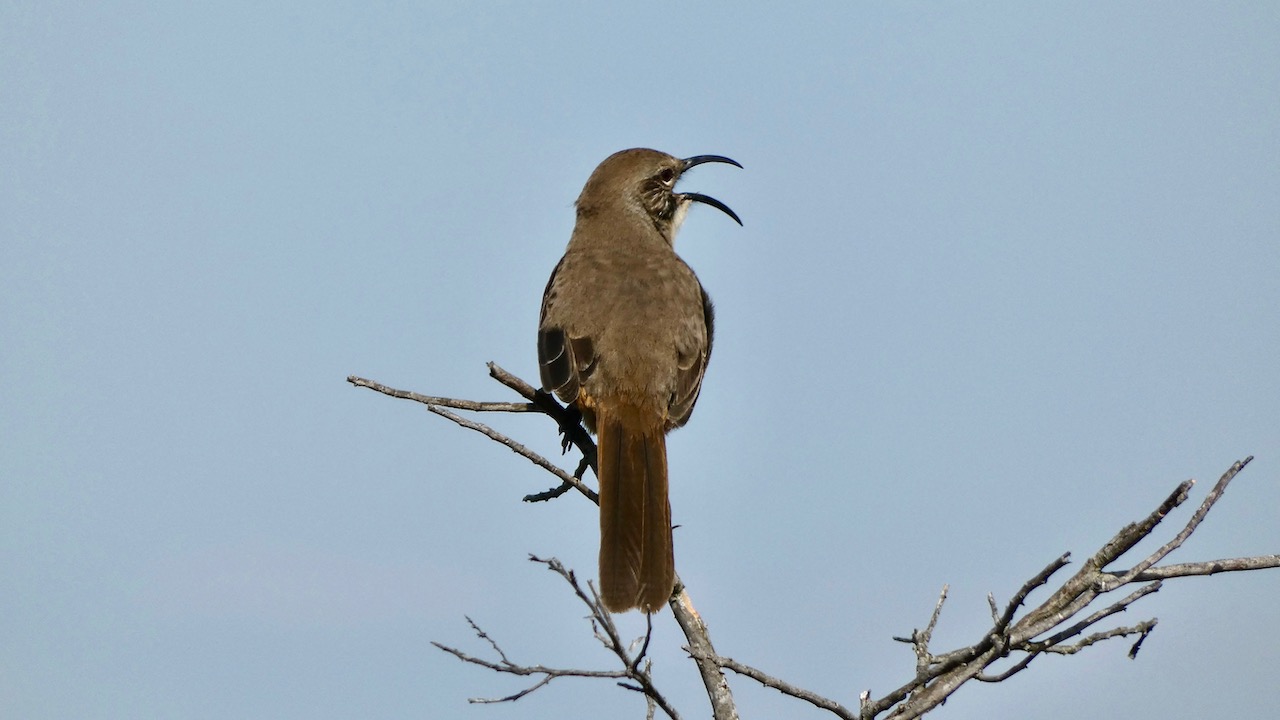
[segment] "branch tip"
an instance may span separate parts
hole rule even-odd
[[[913,630],[909,638],[893,636],[894,641],[912,645],[916,660],[915,678],[876,701],[867,690],[860,692],[857,711],[715,652],[706,628],[678,577],[670,606],[689,643],[685,646],[700,671],[716,720],[737,720],[738,716],[723,670],[729,670],[828,711],[844,720],[872,720],[888,712],[886,720],[910,720],[931,711],[967,681],[998,682],[1026,669],[1036,656],[1046,653],[1070,655],[1109,638],[1137,636],[1127,653],[1134,659],[1159,620],[1155,619],[1084,634],[1104,619],[1124,611],[1141,598],[1160,590],[1163,579],[1280,567],[1280,554],[1199,562],[1157,565],[1190,537],[1236,475],[1254,459],[1251,454],[1228,468],[1175,537],[1128,569],[1111,571],[1105,568],[1153,533],[1167,515],[1187,500],[1196,480],[1184,480],[1147,516],[1122,528],[1041,604],[1018,616],[1031,594],[1070,562],[1071,553],[1064,553],[1023,584],[1001,611],[993,592],[986,595],[992,626],[976,644],[939,655],[928,648],[950,589],[944,584],[924,629]],[[595,467],[596,447],[572,409],[492,362],[486,364],[491,377],[523,398],[526,402],[483,402],[431,396],[400,390],[354,375],[346,376],[349,384],[425,405],[431,412],[498,442],[557,476],[560,485],[523,497],[528,503],[556,498],[573,488],[598,503],[598,495],[581,481],[588,467]],[[621,665],[617,670],[583,670],[518,664],[468,615],[464,620],[497,660],[487,660],[432,640],[431,645],[464,661],[501,673],[535,677],[534,684],[505,698],[470,698],[473,703],[513,702],[550,684],[555,678],[571,676],[615,679],[619,686],[645,695],[648,719],[659,710],[673,720],[680,716],[653,683],[651,649],[654,616],[647,614],[645,635],[628,644],[623,643],[612,615],[606,610],[592,581],[582,584],[557,558],[527,557],[560,575],[589,613],[586,619],[593,634]],[[576,445],[584,455],[572,475],[509,437],[452,411],[542,412],[556,421],[565,439],[561,449]],[[1123,598],[1089,613],[1100,596],[1131,584],[1139,586]],[[994,674],[987,672],[1006,655],[1017,658],[1010,667]]]

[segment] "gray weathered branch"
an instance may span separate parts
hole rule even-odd
[[[1108,568],[1144,539],[1152,535],[1168,515],[1187,500],[1195,481],[1181,482],[1167,498],[1147,516],[1124,527],[1081,564],[1080,568],[1039,604],[1024,611],[1030,597],[1070,562],[1070,553],[1060,555],[1022,585],[1002,609],[990,595],[992,627],[973,644],[936,655],[929,646],[948,594],[945,585],[924,628],[894,639],[911,645],[916,658],[913,678],[874,701],[870,691],[861,692],[857,710],[718,653],[682,582],[677,578],[676,592],[669,603],[687,641],[686,647],[703,679],[715,720],[739,719],[724,668],[848,720],[907,720],[925,715],[970,680],[998,683],[1024,670],[1041,654],[1072,655],[1105,640],[1137,636],[1128,654],[1134,658],[1146,637],[1156,627],[1156,619],[1098,630],[1094,626],[1160,589],[1168,579],[1280,567],[1280,554],[1159,565],[1191,536],[1237,474],[1252,460],[1252,456],[1232,465],[1210,491],[1185,525],[1158,549],[1127,567]],[[597,504],[598,495],[582,481],[587,468],[595,469],[596,447],[574,411],[490,362],[490,375],[528,402],[482,402],[421,395],[352,376],[349,382],[390,396],[422,403],[432,412],[504,445],[560,479],[559,486],[525,496],[525,501],[548,501],[573,488]],[[502,673],[540,677],[535,684],[511,696],[474,702],[507,702],[516,700],[563,677],[610,678],[646,696],[650,716],[659,709],[672,719],[680,717],[654,684],[645,658],[649,636],[635,655],[622,644],[610,614],[601,605],[593,587],[584,591],[572,572],[553,559],[530,558],[559,574],[589,609],[594,636],[615,655],[622,667],[615,670],[579,670],[515,664],[474,622],[471,628],[490,645],[498,660],[485,660],[437,643],[432,644],[464,661]],[[445,409],[481,412],[541,412],[555,419],[564,438],[563,447],[576,446],[584,456],[572,475],[506,435]],[[1130,590],[1123,598],[1108,600],[1103,597],[1123,588]]]

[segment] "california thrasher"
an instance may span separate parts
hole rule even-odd
[[[678,193],[673,189],[684,172],[701,163],[718,162],[742,166],[724,156],[704,155],[681,159],[651,149],[630,149],[613,154],[595,169],[576,202],[577,221],[565,254],[554,270],[544,292],[537,340],[542,386],[579,410],[588,428],[597,433],[601,537],[599,559],[601,597],[607,609],[616,612],[637,608],[651,614],[667,601],[674,589],[675,575],[672,544],[665,434],[687,422],[697,398],[713,343],[713,307],[696,276],[673,249],[674,238],[693,201],[721,209],[741,225],[739,217],[719,200],[697,193]]]

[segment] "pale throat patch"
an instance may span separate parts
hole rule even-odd
[[[686,216],[693,201],[686,198],[681,198],[678,202],[671,222],[670,241],[674,242],[676,236]]]

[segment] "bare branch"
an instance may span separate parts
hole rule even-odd
[[[595,491],[588,487],[579,479],[569,474],[540,455],[530,450],[520,443],[504,435],[481,423],[469,420],[441,407],[426,405],[429,411],[446,418],[463,427],[480,433],[505,446],[561,479],[563,483],[570,485],[579,491],[593,502],[598,504],[598,496]]]
[[[1099,567],[1103,567],[1122,555],[1153,531],[1156,526],[1167,514],[1187,500],[1191,487],[1195,484],[1195,480],[1187,480],[1180,484],[1161,505],[1142,521],[1129,524],[1099,550],[1092,559]]]
[[[1158,621],[1157,619],[1150,619],[1132,627],[1121,627],[1092,634],[1070,645],[1056,645],[1045,648],[1043,652],[1067,655],[1074,654],[1085,648],[1103,640],[1118,637],[1124,637],[1135,634],[1147,635],[1154,628]]]
[[[468,616],[464,616],[467,621],[479,638],[487,641],[500,658],[504,665],[510,665],[512,664],[495,641],[486,633]]]
[[[1210,561],[1175,564],[1150,568],[1133,576],[1130,582],[1142,582],[1180,577],[1201,576],[1211,575],[1223,572],[1236,572],[1280,567],[1280,555],[1265,555],[1252,557],[1223,559]],[[1121,573],[1109,572],[1102,574],[1117,578],[1121,577]]]
[[[731,690],[723,673],[707,627],[694,607],[683,583],[677,575],[675,593],[669,602],[676,620],[687,640],[685,648],[694,660],[711,703],[714,720],[739,720]]]
[[[410,400],[431,406],[438,406],[473,411],[528,412],[543,412],[542,408],[533,403],[485,402],[424,395],[414,392],[396,389],[371,380],[352,375],[347,377],[347,381],[357,387],[364,387],[392,397]]]
[[[390,387],[377,382],[356,376],[348,376],[347,381],[357,387],[368,388],[392,397],[411,400],[426,405],[428,410],[448,419],[462,427],[476,431],[505,446],[561,479],[561,485],[555,489],[525,496],[525,500],[530,502],[546,500],[561,495],[569,488],[576,489],[593,502],[598,504],[598,494],[581,481],[585,468],[580,464],[577,474],[571,475],[522,444],[483,424],[466,419],[443,408],[488,412],[541,412],[552,416],[562,423],[572,422],[579,432],[574,434],[574,442],[583,449],[585,462],[594,467],[595,447],[586,432],[570,412],[545,393],[541,393],[495,364],[489,363],[490,371],[493,377],[531,400],[527,403],[493,402],[482,402],[426,395]],[[586,440],[582,443],[576,436],[580,434]]]
[[[630,686],[623,683],[619,684],[642,693],[673,720],[679,720],[680,715],[657,688],[647,666],[641,670],[640,664],[647,651],[652,630],[651,620],[640,651],[632,658],[621,639],[611,614],[607,611],[594,588],[590,586],[590,594],[583,590],[574,573],[563,566],[558,559],[552,558],[546,560],[530,555],[530,560],[543,564],[566,580],[573,589],[578,598],[590,610],[593,627],[604,629],[604,635],[596,634],[608,650],[614,653],[624,667],[625,678],[635,682],[637,686]]]
[[[554,678],[567,677],[622,678],[628,677],[626,671],[600,671],[554,668],[538,665],[523,666],[511,662],[496,642],[468,617],[467,620],[479,638],[485,640],[499,656],[500,660],[496,662],[473,656],[458,649],[433,641],[431,644],[443,651],[453,655],[463,661],[501,673],[523,676],[539,675],[543,676],[537,683],[517,693],[500,698],[470,698],[469,703],[494,703],[515,701],[549,684]]]
[[[1041,643],[1028,643],[1027,647],[1034,648],[1038,645],[1043,645],[1046,652],[1054,651],[1052,648],[1067,639],[1075,636],[1082,632],[1099,621],[1127,609],[1129,605],[1145,596],[1159,591],[1163,584],[1158,581],[1153,583],[1141,586],[1129,595],[1107,607],[1099,610],[1069,627],[1053,635]]]
[[[522,498],[525,502],[540,502],[550,500],[560,496],[576,486],[568,482],[563,482],[558,486],[542,492],[527,495]],[[589,464],[588,459],[584,457],[581,460],[573,476],[581,481],[584,476]],[[598,497],[594,499],[598,504]]]
[[[490,376],[532,402],[540,395],[545,395],[522,379],[510,373],[494,362],[488,362],[487,366],[490,372]]]
[[[929,646],[941,612],[949,591],[949,584],[944,584],[929,620],[924,631],[920,632],[913,631],[912,642],[915,653],[917,657],[916,666],[917,676],[926,672],[933,659],[929,651]]]
[[[1280,566],[1280,555],[1151,567],[1185,542],[1232,480],[1251,458],[1246,458],[1226,472],[1187,523],[1168,543],[1127,570],[1110,572],[1102,569],[1150,535],[1170,512],[1185,501],[1194,482],[1184,481],[1145,519],[1125,526],[1047,599],[1018,619],[1017,612],[1032,592],[1068,563],[1069,554],[1059,557],[1023,585],[998,617],[992,602],[993,626],[983,639],[972,645],[941,655],[933,655],[928,647],[928,633],[915,632],[910,640],[917,657],[916,678],[875,702],[865,692],[860,715],[866,720],[887,712],[888,719],[916,718],[934,708],[970,679],[996,683],[1022,671],[1042,653],[1072,654],[1107,639],[1139,635],[1129,653],[1132,658],[1158,621],[1152,619],[1130,626],[1099,631],[1068,643],[1097,623],[1128,608],[1134,602],[1161,589],[1158,581],[1174,577]],[[1133,583],[1144,583],[1127,596],[1077,619],[1102,594]],[[1023,655],[1012,666],[996,674],[985,671],[1011,653]],[[1044,640],[1036,640],[1047,632],[1053,633]]]
[[[1070,553],[1061,555],[1024,583],[1002,609],[988,593],[992,627],[974,644],[936,655],[930,646],[949,588],[944,585],[925,627],[898,641],[911,644],[916,659],[914,678],[875,701],[868,690],[861,693],[857,712],[837,702],[716,652],[705,625],[679,579],[669,605],[687,640],[686,648],[696,664],[710,699],[715,720],[739,720],[725,669],[848,720],[905,720],[919,717],[938,706],[967,681],[1000,682],[1024,670],[1041,654],[1071,655],[1108,639],[1137,636],[1128,653],[1134,658],[1158,621],[1154,618],[1131,625],[1089,632],[1093,627],[1161,589],[1161,582],[1173,578],[1280,567],[1280,554],[1158,565],[1193,534],[1234,478],[1253,458],[1248,456],[1227,470],[1181,529],[1154,552],[1125,569],[1106,569],[1154,532],[1165,518],[1188,499],[1194,480],[1183,481],[1147,517],[1124,526],[1043,601],[1023,612],[1030,596],[1069,562]],[[466,428],[479,432],[557,476],[560,485],[525,497],[525,501],[536,502],[559,497],[572,488],[598,503],[598,495],[582,482],[588,468],[595,468],[596,447],[576,411],[490,362],[490,375],[528,402],[483,402],[419,395],[351,375],[347,382],[391,396],[423,403],[432,412]],[[538,690],[560,677],[614,678],[619,686],[645,694],[647,718],[660,711],[674,720],[680,716],[654,685],[647,653],[652,636],[652,616],[646,634],[630,647],[622,641],[615,623],[589,581],[585,588],[558,560],[530,557],[560,575],[588,610],[593,635],[622,664],[619,670],[579,670],[513,663],[495,640],[467,618],[478,638],[488,643],[497,660],[486,660],[438,643],[433,644],[463,661],[501,673],[539,677],[535,684],[508,697],[473,702],[509,702]],[[542,412],[555,420],[564,438],[563,449],[574,444],[584,455],[572,475],[521,444],[483,424],[462,417],[445,408],[483,412]],[[1137,585],[1127,596],[1091,611],[1104,595],[1128,585]],[[1008,657],[1013,664],[995,673],[991,669]]]
[[[491,361],[488,365],[491,377],[508,387],[527,399],[540,410],[556,420],[567,443],[571,443],[579,449],[587,463],[594,469],[597,463],[596,446],[586,429],[581,423],[581,417],[576,410],[562,405],[549,393],[537,390],[521,379],[509,373],[495,363]]]
[[[1141,646],[1150,633],[1154,628],[1157,623],[1157,619],[1152,619],[1148,628],[1142,632],[1129,651],[1128,656],[1131,660],[1136,658],[1140,650]]]
[[[1224,473],[1184,527],[1175,537],[1125,573],[1106,583],[1118,586],[1130,582],[1134,577],[1150,568],[1184,543],[1196,529],[1212,507],[1222,495],[1231,481],[1254,457],[1250,456],[1235,463]]]
[[[617,680],[620,686],[643,693],[649,706],[661,709],[671,720],[679,720],[680,715],[656,687],[652,678],[650,663],[640,668],[649,644],[649,633],[644,637],[641,651],[632,657],[621,639],[611,616],[605,609],[594,589],[584,590],[574,574],[555,558],[545,559],[530,555],[530,560],[544,565],[564,579],[578,598],[590,611],[589,620],[599,641],[620,660],[623,666],[621,670],[590,670],[550,667],[542,665],[523,665],[512,662],[497,642],[468,617],[467,621],[478,637],[488,643],[499,660],[494,661],[476,657],[458,649],[432,641],[433,645],[465,662],[476,665],[501,673],[522,676],[543,676],[535,684],[511,695],[499,698],[471,698],[470,703],[513,702],[550,684],[553,679],[565,677],[607,678]]]
[[[985,673],[980,673],[974,676],[974,679],[981,682],[994,683],[1001,682],[1026,669],[1033,659],[1037,657],[1039,653],[1035,652],[1031,652],[1026,655],[1017,663],[1006,670],[996,675],[989,675]]]
[[[794,685],[767,674],[762,671],[729,658],[721,656],[715,659],[718,664],[739,674],[757,681],[764,686],[778,690],[784,694],[807,702],[821,709],[828,711],[844,720],[858,720],[859,714],[848,709],[839,703],[816,693]]]
[[[1047,583],[1048,579],[1060,569],[1066,566],[1070,560],[1070,554],[1068,551],[1056,559],[1021,586],[1011,599],[995,627],[996,632],[1004,632],[1012,620],[1017,611],[1023,604],[1032,591]]]

